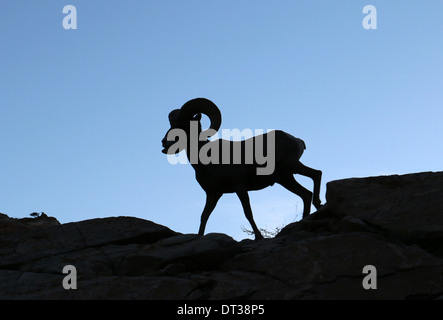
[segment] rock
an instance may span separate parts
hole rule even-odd
[[[244,272],[260,274],[278,280],[281,284],[281,290],[286,292],[286,298],[295,299],[309,298],[324,299],[372,298],[375,293],[362,289],[362,271],[364,266],[373,264],[376,268],[379,279],[379,287],[391,282],[391,277],[396,277],[396,281],[409,284],[403,286],[403,290],[389,292],[386,290],[380,291],[377,297],[389,299],[401,299],[419,294],[430,296],[437,294],[443,287],[442,261],[416,246],[409,246],[388,241],[382,237],[368,233],[350,233],[348,234],[334,234],[288,243],[271,241],[266,245],[261,245],[253,252],[236,255],[222,266],[222,270],[240,270]],[[317,288],[321,283],[326,287],[335,287],[330,296],[325,295],[323,291]],[[420,279],[410,279],[410,273],[423,273]],[[340,286],[336,282],[344,284],[339,291]]]
[[[229,236],[222,234],[211,233],[201,237],[191,234],[173,236],[162,240],[152,245],[143,246],[137,253],[127,256],[122,264],[120,272],[123,275],[148,275],[154,273],[159,270],[162,272],[171,272],[172,268],[177,269],[184,271],[206,270],[216,267],[228,258],[238,253],[241,249],[240,245]]]
[[[0,234],[0,267],[25,263],[30,260],[34,260],[59,255],[65,253],[111,244],[151,243],[165,237],[171,236],[176,234],[176,232],[152,222],[140,219],[128,217],[117,217],[115,218],[95,219],[72,223],[30,230],[26,232],[12,232],[4,234]]]
[[[420,173],[410,175],[346,179],[327,183],[327,203],[319,210],[303,220],[286,226],[275,238],[258,241],[246,240],[239,242],[224,234],[208,234],[202,237],[194,234],[181,234],[153,222],[131,217],[117,217],[89,220],[64,224],[52,224],[44,217],[40,224],[31,221],[0,216],[0,299],[244,299],[260,300],[269,299],[433,299],[443,297],[443,228],[442,191],[443,173]],[[77,290],[65,290],[62,284],[66,275],[61,272],[66,265],[75,266],[77,275]],[[375,266],[377,289],[365,289],[362,284],[365,276],[363,269],[367,265]]]
[[[350,216],[346,216],[338,222],[337,228],[337,232],[341,233],[358,232],[370,232],[371,230],[369,226],[362,220],[355,217]]]
[[[45,214],[40,215],[36,218],[26,218],[16,219],[10,218],[6,215],[0,212],[0,234],[3,234],[11,232],[22,231],[33,229],[42,228],[53,226],[60,225],[59,221],[53,217],[49,217]]]
[[[77,300],[118,299],[122,300],[139,299],[147,299],[158,300],[167,297],[170,299],[184,299],[191,293],[195,286],[194,282],[187,279],[167,277],[119,277],[115,276],[105,277],[97,277],[93,279],[81,280],[78,281],[76,290],[65,290],[62,285],[64,275],[60,275],[11,271],[0,270],[0,283],[2,283],[2,287],[0,287],[0,299],[16,299],[31,300],[36,299],[55,300]]]
[[[361,178],[357,178],[328,182],[326,196],[328,209],[341,216],[350,216],[359,219],[369,225],[378,227],[387,233],[411,242],[438,242],[443,244],[443,172],[436,173],[426,172],[427,173]]]
[[[246,299],[255,300],[267,300],[272,299],[274,300],[291,299],[293,288],[292,288],[279,280],[264,274],[254,272],[235,271],[217,272],[213,272],[206,274],[213,282],[211,288],[206,292],[202,291],[203,294],[195,299],[202,299],[207,298],[219,300],[242,300]]]

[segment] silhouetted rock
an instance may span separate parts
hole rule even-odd
[[[339,215],[356,217],[374,226],[380,227],[387,232],[411,241],[419,240],[443,240],[443,174],[429,173],[375,177],[363,179],[352,179],[330,182],[327,186],[327,202],[330,209]]]
[[[241,250],[240,244],[226,235],[213,233],[201,237],[193,234],[178,235],[161,240],[154,244],[142,246],[137,252],[126,257],[121,266],[120,273],[123,275],[134,275],[167,274],[182,273],[188,271],[208,270],[216,268],[228,258],[232,257]]]
[[[35,218],[20,218],[18,219],[10,218],[6,215],[0,212],[0,234],[11,232],[40,228],[44,228],[49,226],[60,225],[59,221],[53,217],[48,217],[45,213]]]
[[[2,258],[0,262],[0,266],[20,264],[30,260],[35,260],[78,251],[113,244],[151,243],[155,242],[164,237],[175,235],[176,233],[167,228],[146,220],[129,217],[118,217],[114,218],[94,219],[43,228],[33,229],[26,232],[19,232],[0,234],[0,255]]]
[[[443,213],[443,173],[421,173],[407,175],[349,179],[330,182],[327,186],[327,203],[318,211],[302,221],[288,225],[273,239],[235,241],[227,235],[213,233],[201,237],[193,234],[180,234],[153,222],[131,217],[120,217],[88,220],[72,223],[41,226],[35,228],[23,227],[22,222],[0,214],[0,277],[0,299],[430,299],[443,297],[443,253],[442,249]],[[66,265],[76,266],[78,278],[76,290],[65,290],[62,285],[65,275],[61,272]],[[362,283],[364,278],[363,269],[366,265],[375,266],[377,273],[377,289],[364,289]]]

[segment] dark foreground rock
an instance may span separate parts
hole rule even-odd
[[[437,299],[443,297],[443,173],[421,173],[408,175],[350,179],[330,182],[327,186],[327,203],[323,208],[302,221],[288,225],[274,238],[256,242],[249,240],[238,242],[223,234],[208,234],[203,237],[191,234],[180,234],[153,222],[131,217],[116,217],[63,224],[53,223],[23,226],[19,220],[0,215],[0,299]],[[75,266],[77,273],[77,289],[64,290],[63,281],[67,275],[61,272],[66,265]],[[377,289],[363,289],[363,280],[367,275],[362,270],[367,264],[376,267]]]

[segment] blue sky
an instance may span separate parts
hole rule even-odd
[[[343,178],[442,170],[443,68],[443,2],[439,0],[417,1],[318,1],[207,0],[155,1],[5,0],[0,2],[0,211],[14,217],[23,217],[34,211],[42,211],[65,222],[112,216],[126,215],[151,220],[183,233],[197,233],[205,196],[190,165],[171,165],[161,150],[161,140],[169,126],[167,114],[194,97],[208,97],[220,107],[223,116],[222,129],[282,129],[304,140],[308,146],[301,160],[307,165],[324,171],[321,196],[324,202],[327,181]],[[303,207],[299,198],[278,185],[264,190],[250,193],[252,207],[257,225],[270,229],[300,219]],[[240,226],[249,226],[236,195],[224,195],[208,221],[207,232],[224,232],[238,239],[246,237]],[[65,30],[62,25],[64,6],[70,4],[77,8],[78,30]],[[368,4],[377,7],[377,30],[364,30],[362,8]],[[312,189],[310,179],[300,178],[301,183]]]

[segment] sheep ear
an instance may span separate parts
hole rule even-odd
[[[202,116],[201,113],[197,113],[193,118],[193,120],[195,120],[200,121]]]

